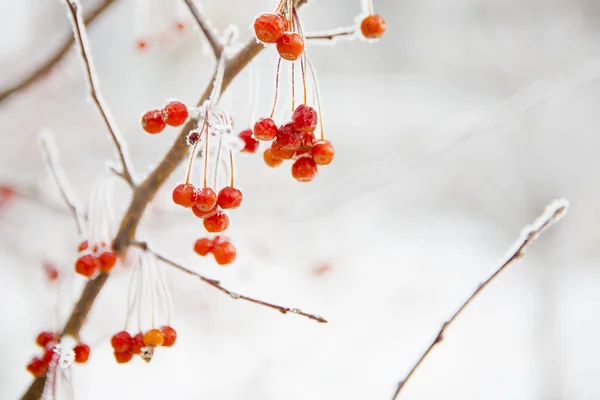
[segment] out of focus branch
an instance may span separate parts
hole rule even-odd
[[[397,399],[401,391],[405,385],[435,346],[442,342],[446,330],[457,318],[464,310],[490,283],[513,263],[521,258],[524,254],[526,247],[530,245],[536,238],[553,224],[557,222],[565,215],[568,205],[568,201],[560,200],[554,202],[547,206],[545,212],[531,225],[524,228],[520,237],[511,249],[509,258],[499,267],[484,281],[478,285],[476,289],[448,320],[444,322],[441,328],[432,342],[410,370],[403,380],[400,381],[391,400]]]
[[[284,314],[291,313],[303,316],[320,323],[327,323],[328,321],[322,317],[317,315],[306,313],[299,309],[295,308],[290,308],[270,303],[243,295],[237,293],[229,290],[222,286],[218,280],[208,278],[179,264],[172,260],[152,250],[146,242],[133,242],[132,245],[152,254],[165,263],[170,265],[188,274],[197,278],[232,298],[236,300],[238,299],[250,302],[259,305],[274,309]]]
[[[194,0],[184,0],[192,15],[196,21],[198,26],[204,35],[208,42],[211,47],[216,59],[219,59],[223,50],[223,45],[220,41],[215,32],[210,25],[208,21],[196,5]]]
[[[73,34],[69,34],[63,39],[62,44],[58,47],[57,51],[20,81],[12,86],[9,87],[0,92],[0,103],[12,95],[17,93],[27,88],[49,73],[66,55],[75,41]],[[103,0],[97,7],[91,10],[88,14],[84,16],[84,22],[86,25],[91,23],[107,9],[116,0]]]
[[[345,38],[351,38],[355,35],[357,31],[357,27],[349,27],[333,31],[325,32],[319,33],[321,32],[309,33],[304,36],[308,40],[328,40],[330,41]]]

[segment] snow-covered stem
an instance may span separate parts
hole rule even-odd
[[[329,31],[317,32],[309,33],[305,35],[305,40],[326,40],[333,41],[344,38],[352,39],[359,29],[355,26],[353,27],[342,28],[338,29]]]
[[[219,59],[223,51],[223,46],[212,27],[210,25],[208,21],[196,5],[194,0],[184,0],[192,15],[197,23],[198,26],[206,38],[213,51],[215,58]]]
[[[327,320],[320,316],[304,312],[300,309],[281,306],[257,299],[236,293],[222,286],[220,281],[208,278],[152,250],[146,242],[134,242],[131,244],[153,255],[159,260],[177,269],[197,278],[223,293],[234,299],[244,300],[249,302],[276,310],[284,314],[290,313],[299,315],[321,323],[327,323]]]
[[[131,187],[135,187],[134,179],[131,171],[129,158],[128,158],[126,146],[119,133],[107,107],[104,103],[103,99],[99,90],[99,86],[93,65],[91,54],[89,48],[85,24],[81,17],[80,10],[81,6],[78,0],[66,0],[67,6],[73,27],[75,41],[79,49],[83,65],[87,80],[89,95],[97,107],[107,128],[116,150],[122,169],[119,174]]]
[[[84,225],[79,211],[80,207],[69,183],[65,176],[64,171],[60,163],[58,155],[58,151],[52,135],[48,130],[40,134],[39,139],[39,143],[40,149],[44,163],[48,171],[59,190],[61,196],[70,213],[75,221],[79,235],[84,235]]]
[[[75,39],[72,33],[70,33],[64,37],[61,44],[54,53],[50,55],[47,59],[28,74],[21,80],[12,86],[7,87],[6,89],[0,92],[0,103],[8,98],[12,95],[24,90],[42,78],[48,75],[60,61],[64,58],[71,48],[74,43]],[[90,24],[106,10],[112,4],[117,0],[103,0],[93,9],[86,14],[83,19],[86,25]]]
[[[485,280],[479,284],[472,294],[470,295],[452,315],[449,319],[442,324],[441,328],[432,342],[409,371],[407,375],[400,381],[392,398],[394,400],[398,398],[402,389],[435,346],[442,342],[446,330],[458,317],[466,308],[489,284],[512,264],[522,258],[527,247],[547,229],[562,218],[566,214],[568,206],[568,201],[564,200],[556,200],[547,206],[542,215],[535,220],[532,224],[527,226],[523,229],[519,238],[511,247],[505,261],[498,267],[494,269],[493,273]]]

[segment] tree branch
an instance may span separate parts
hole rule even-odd
[[[137,242],[137,241],[130,244],[152,254],[160,260],[188,274],[197,278],[232,298],[236,300],[239,299],[244,300],[259,305],[274,309],[284,314],[291,313],[297,314],[316,321],[320,323],[327,323],[328,321],[322,317],[317,315],[306,313],[299,309],[295,308],[290,308],[270,303],[243,295],[237,293],[229,290],[222,286],[218,280],[208,278],[177,263],[166,257],[150,249],[146,242]]]
[[[308,40],[327,40],[331,41],[343,38],[351,38],[357,33],[358,29],[357,27],[350,27],[346,28],[342,28],[338,30],[325,32],[321,32],[309,33],[304,36]]]
[[[219,59],[223,50],[223,45],[218,38],[208,21],[202,13],[198,8],[194,0],[184,0],[192,15],[196,21],[198,26],[204,35],[208,42],[211,47],[216,59]]]
[[[0,103],[8,98],[12,95],[17,93],[25,89],[45,76],[64,58],[74,43],[74,37],[72,33],[69,33],[63,40],[61,44],[54,54],[32,71],[19,82],[14,85],[7,88],[0,92]],[[84,18],[84,23],[87,25],[91,23],[107,9],[116,0],[104,0],[94,9],[89,12]]]
[[[449,319],[444,323],[433,341],[410,370],[404,379],[400,381],[394,394],[392,400],[397,399],[402,389],[435,346],[442,342],[446,330],[457,318],[464,310],[490,283],[513,263],[521,258],[524,254],[526,247],[530,245],[536,238],[553,224],[557,222],[565,215],[568,205],[567,201],[561,200],[554,202],[547,206],[545,212],[531,225],[524,228],[521,236],[514,245],[507,260],[491,274],[489,278],[482,282],[476,289]]]
[[[91,55],[88,49],[87,35],[84,23],[81,18],[79,9],[80,7],[78,0],[66,0],[73,26],[74,35],[79,48],[87,79],[89,93],[92,99],[101,115],[110,135],[116,150],[122,169],[120,174],[130,186],[135,187],[135,183],[129,166],[130,162],[128,158],[125,144],[122,140],[99,91],[99,86],[92,64]]]

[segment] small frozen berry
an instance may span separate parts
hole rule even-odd
[[[103,251],[98,257],[98,258],[100,265],[100,269],[102,272],[109,273],[111,270],[115,265],[117,260],[117,256],[115,252],[111,251]]]
[[[253,136],[252,130],[248,129],[243,131],[239,134],[240,139],[244,142],[244,146],[242,150],[241,149],[242,152],[253,153],[258,149],[259,143]]]
[[[96,273],[100,266],[98,259],[94,256],[90,254],[86,254],[78,258],[75,264],[75,271],[80,274],[86,277],[90,278]]]
[[[136,39],[136,48],[141,51],[145,50],[146,49],[148,44],[147,43],[146,41],[142,39],[138,39],[137,41]]]
[[[275,43],[284,33],[287,25],[285,17],[280,14],[264,13],[257,17],[254,22],[254,29],[256,37],[258,40],[264,43]]]
[[[161,111],[157,110],[153,110],[147,112],[142,118],[142,127],[147,133],[154,134],[160,133],[165,127],[165,122],[162,115]]]
[[[218,197],[218,205],[223,209],[233,209],[237,208],[241,205],[243,198],[242,192],[238,189],[234,188],[230,186],[227,186],[220,190]]]
[[[111,339],[111,345],[115,351],[115,352],[120,353],[126,352],[130,350],[132,346],[132,337],[127,331],[122,331],[115,334]]]
[[[143,335],[143,341],[146,346],[153,346],[151,347],[160,346],[164,343],[164,335],[162,331],[158,329],[151,329]]]
[[[211,233],[216,233],[224,231],[228,228],[229,224],[229,219],[227,215],[220,210],[218,210],[215,214],[211,216],[204,219],[203,223],[206,230]]]
[[[280,56],[285,59],[289,61],[294,61],[298,59],[302,54],[304,50],[304,42],[302,38],[298,33],[292,32],[285,32],[277,41],[277,50]]]
[[[221,241],[216,243],[212,251],[216,261],[220,265],[226,265],[231,263],[235,260],[236,256],[236,250],[234,246],[228,241]]]
[[[177,332],[172,327],[168,326],[162,326],[161,328],[162,334],[163,332],[164,338],[163,347],[170,347],[174,345],[176,341],[177,337]]]
[[[56,333],[48,331],[43,331],[38,334],[36,338],[36,344],[37,344],[41,347],[45,348],[49,343],[54,341],[54,342],[58,340],[58,336]]]
[[[129,351],[119,352],[115,351],[114,354],[117,363],[122,364],[128,363],[133,357],[133,353],[131,350],[127,350]]]
[[[75,358],[75,362],[79,363],[83,363],[87,362],[88,359],[90,354],[90,348],[88,345],[84,344],[79,344],[74,347]]]
[[[191,184],[180,184],[173,189],[172,198],[174,203],[184,207],[189,208],[194,205],[194,199],[195,187]]]
[[[28,364],[26,369],[34,376],[37,377],[42,377],[46,374],[48,367],[48,366],[43,360],[38,357],[34,357]]]
[[[44,261],[43,266],[46,276],[50,281],[54,281],[58,280],[59,276],[60,275],[58,270],[54,264],[50,262],[45,262]]]
[[[218,206],[216,204],[213,208],[207,211],[203,211],[198,208],[195,206],[191,207],[194,214],[195,215],[199,218],[200,218],[204,219],[212,216],[215,215],[218,210]]]
[[[145,345],[143,341],[143,333],[140,332],[135,335],[132,340],[131,352],[134,354],[138,354],[142,351],[141,350]]]
[[[284,161],[281,159],[277,159],[273,157],[271,148],[268,149],[267,148],[263,154],[263,158],[266,164],[270,167],[274,168],[279,166]]]
[[[272,118],[261,118],[255,123],[254,128],[254,135],[256,139],[264,141],[268,141],[272,140],[276,137],[278,130],[277,126]]]
[[[81,252],[87,249],[88,247],[88,242],[89,241],[85,240],[81,242],[80,243],[78,246],[78,252]]]
[[[167,104],[163,109],[166,124],[173,126],[180,126],[185,122],[188,117],[188,111],[186,106],[182,103],[178,101],[172,101]]]
[[[315,137],[313,132],[303,132],[301,136],[301,143],[299,148],[298,151],[305,152],[310,151],[314,145],[315,143]]]
[[[279,128],[275,142],[279,147],[285,150],[290,150],[295,152],[299,148],[301,144],[301,140],[302,136],[300,131],[296,130],[293,123],[288,123],[283,125]]]
[[[55,353],[54,348],[56,347],[52,346],[48,348],[47,348],[44,353],[42,357],[42,361],[47,365],[48,365],[53,361]]]
[[[326,141],[320,141],[316,143],[313,147],[311,151],[311,155],[316,164],[321,165],[326,165],[330,164],[333,159],[335,152],[333,147],[330,142],[325,140]]]
[[[292,175],[297,181],[302,182],[308,182],[313,180],[317,174],[318,170],[317,166],[315,162],[312,158],[308,157],[302,157],[296,160],[292,166]]]
[[[277,141],[274,141],[271,145],[270,150],[270,154],[273,159],[278,160],[285,160],[290,159],[294,156],[295,150],[291,149],[285,149],[280,146]]]
[[[194,245],[194,251],[198,254],[202,256],[206,256],[209,252],[210,253],[213,247],[213,242],[214,241],[209,238],[199,238],[201,239],[197,239]]]
[[[201,211],[205,212],[211,210],[217,203],[217,195],[213,189],[209,187],[203,187],[205,188],[200,188],[195,191],[194,196],[194,201],[195,207]]]
[[[373,39],[381,37],[384,33],[386,29],[386,24],[384,20],[380,15],[376,14],[372,14],[363,19],[361,23],[361,32],[365,38]]]
[[[298,131],[305,132],[313,132],[316,127],[318,122],[318,118],[316,110],[312,107],[302,104],[297,107],[292,116],[292,121],[294,126]]]

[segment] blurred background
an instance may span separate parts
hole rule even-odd
[[[137,235],[165,254],[243,294],[325,316],[327,325],[233,300],[185,274],[166,268],[173,296],[178,343],[158,353],[149,365],[137,358],[127,365],[116,365],[108,339],[123,326],[129,269],[117,269],[100,295],[82,331],[82,339],[93,346],[89,363],[73,367],[71,379],[75,398],[186,399],[390,399],[393,390],[459,303],[498,265],[524,225],[534,220],[552,199],[565,197],[572,203],[568,216],[542,237],[460,317],[406,387],[401,399],[600,399],[597,334],[600,324],[599,213],[600,190],[596,187],[600,120],[600,3],[594,0],[433,0],[407,1],[375,0],[375,10],[387,20],[387,34],[375,44],[358,40],[339,42],[335,47],[311,43],[306,47],[320,76],[327,136],[336,145],[336,160],[308,185],[293,181],[288,165],[268,170],[260,154],[239,156],[237,181],[245,194],[245,204],[232,214],[231,238],[239,250],[236,263],[224,269],[192,252],[193,241],[204,234],[201,222],[171,203],[170,190],[184,178],[184,168],[178,169],[148,208]],[[98,112],[86,99],[86,87],[76,54],[72,51],[51,73],[30,87],[0,102],[0,183],[18,192],[0,209],[0,319],[4,327],[0,342],[0,399],[17,399],[32,380],[24,366],[36,352],[35,334],[54,327],[53,314],[58,309],[62,325],[85,280],[72,274],[79,236],[42,161],[35,138],[44,127],[53,131],[65,170],[82,204],[87,204],[93,183],[114,154]],[[140,114],[173,97],[194,105],[207,84],[215,63],[179,0],[118,0],[89,27],[90,44],[104,96],[126,140],[138,175],[142,178],[162,157],[179,131],[171,127],[155,137],[143,133]],[[59,1],[0,0],[0,89],[15,84],[55,51],[71,30],[64,6]],[[270,1],[204,0],[201,5],[219,31],[236,24],[242,42],[252,37],[250,26],[254,16],[273,7]],[[299,12],[307,32],[352,25],[362,8],[358,0],[315,0]],[[222,99],[241,131],[249,126],[249,72],[244,70]],[[259,117],[268,114],[272,100],[276,50],[268,47],[253,64],[260,77]],[[128,204],[129,188],[118,183],[113,206],[119,215]],[[59,272],[59,281],[49,281],[43,264],[55,265]],[[85,11],[99,3],[82,1]]]

